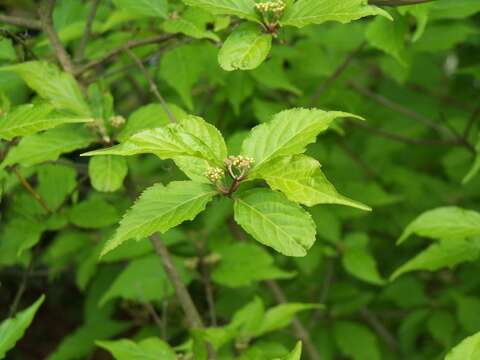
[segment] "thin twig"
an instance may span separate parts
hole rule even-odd
[[[350,148],[341,137],[338,137],[336,141],[338,145],[345,153],[348,156],[362,169],[367,177],[371,179],[378,179],[378,174],[354,151],[350,149]]]
[[[94,67],[99,65],[109,60],[113,57],[122,53],[127,49],[132,49],[141,46],[155,43],[159,43],[167,41],[171,39],[175,38],[176,34],[163,34],[159,35],[150,37],[137,40],[130,41],[123,45],[110,51],[103,56],[97,59],[93,60],[81,67],[76,70],[75,75],[79,75]]]
[[[383,96],[375,93],[369,89],[362,86],[354,81],[349,81],[348,83],[351,88],[356,91],[360,94],[393,111],[409,117],[419,122],[443,135],[453,135],[456,139],[456,134],[452,134],[452,131],[438,124],[433,120],[405,106]]]
[[[478,104],[472,113],[467,124],[463,133],[463,139],[465,139],[465,141],[468,141],[469,136],[475,122],[480,114],[480,104]]]
[[[52,211],[49,207],[47,203],[45,201],[33,188],[30,184],[20,173],[17,168],[14,167],[12,170],[21,184],[35,199],[45,210],[48,213],[52,213]]]
[[[32,253],[32,256],[27,267],[23,272],[21,281],[18,289],[16,293],[13,301],[10,307],[8,317],[10,318],[14,316],[17,310],[19,304],[24,292],[25,292],[27,286],[28,280],[33,269],[34,260],[34,256]]]
[[[395,338],[390,332],[383,324],[378,317],[367,308],[364,308],[360,310],[361,317],[370,325],[389,348],[392,352],[396,353],[400,353],[400,347]]]
[[[321,356],[314,345],[312,341],[309,333],[300,321],[297,316],[294,316],[292,322],[292,327],[298,339],[302,341],[306,352],[311,360],[321,360]],[[288,302],[286,297],[283,291],[277,283],[273,280],[267,280],[265,282],[271,291],[272,295],[279,304],[284,304]]]
[[[363,41],[358,47],[348,54],[344,60],[328,78],[322,82],[313,95],[310,100],[310,105],[314,105],[319,99],[324,92],[338,79],[349,66],[355,58],[357,54],[361,52],[368,42]]]
[[[71,74],[75,73],[73,64],[69,55],[64,48],[54,28],[52,16],[56,1],[57,0],[46,0],[39,8],[39,14],[43,30],[45,31],[55,54],[57,58],[65,72],[67,72]]]
[[[331,286],[333,282],[335,274],[335,260],[331,258],[327,258],[325,264],[325,274],[319,299],[319,304],[325,304],[328,298],[330,291]],[[321,315],[321,309],[317,309],[311,317],[309,324],[309,328],[314,327]]]
[[[160,93],[154,79],[153,78],[145,67],[142,61],[127,47],[125,51],[130,58],[135,62],[137,66],[143,74],[149,85],[149,89],[159,101],[163,109],[166,113],[169,119],[173,123],[177,123],[177,120],[169,108],[168,105]]]
[[[17,26],[31,29],[36,30],[41,30],[42,28],[41,22],[39,20],[13,16],[3,15],[5,14],[0,14],[0,22]]]
[[[77,51],[75,55],[75,60],[80,63],[83,59],[86,46],[91,33],[93,23],[97,10],[100,0],[93,0],[91,6],[91,8],[85,27],[80,43],[77,49]]]

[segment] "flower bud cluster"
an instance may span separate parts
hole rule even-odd
[[[240,169],[250,169],[250,168],[254,162],[254,158],[246,157],[242,155],[237,155],[239,156],[230,156],[225,159],[225,164],[228,168],[228,166],[232,166],[236,167]]]
[[[215,183],[223,179],[224,175],[224,170],[220,168],[216,167],[211,167],[205,172],[205,176],[213,183]]]
[[[285,8],[285,3],[281,0],[276,0],[274,1],[269,1],[261,3],[257,3],[255,6],[257,10],[263,13],[265,13],[270,12],[275,14],[278,15],[282,14]]]
[[[111,125],[115,128],[118,128],[124,125],[126,120],[125,119],[124,117],[117,115],[118,116],[114,116],[110,117],[109,121]]]

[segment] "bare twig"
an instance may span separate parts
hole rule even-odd
[[[310,100],[310,104],[313,105],[317,102],[323,93],[337,80],[348,67],[355,58],[357,54],[361,52],[368,42],[364,41],[358,47],[348,54],[344,60],[328,78],[322,82],[313,95]]]
[[[306,352],[311,360],[321,360],[321,357],[313,343],[311,339],[310,335],[298,318],[297,316],[294,316],[292,323],[292,327],[298,339],[302,341]],[[288,302],[286,297],[283,291],[277,283],[273,280],[268,280],[264,283],[266,283],[275,299],[279,304],[283,304]]]
[[[47,203],[45,201],[33,188],[30,184],[20,173],[17,168],[13,168],[12,170],[21,184],[35,199],[45,210],[48,213],[52,213],[52,211],[49,207]]]
[[[5,14],[0,14],[0,22],[21,27],[27,28],[35,30],[41,30],[42,28],[41,22],[39,20],[13,16],[3,15]]]
[[[21,281],[18,289],[16,293],[13,301],[10,307],[8,317],[10,318],[14,316],[16,312],[21,299],[26,289],[27,283],[34,266],[33,267],[34,261],[34,257],[32,253],[32,256],[27,267],[23,272]]]
[[[436,1],[434,0],[369,0],[369,4],[373,5],[382,6],[394,6],[392,7],[399,6],[412,5],[417,4],[421,4]]]
[[[65,72],[72,74],[74,74],[74,67],[69,54],[65,50],[54,28],[53,23],[52,16],[56,0],[46,0],[39,8],[39,14],[43,30],[45,31],[55,54],[57,58]]]
[[[349,81],[348,83],[351,88],[356,91],[360,94],[393,111],[399,113],[419,122],[443,135],[453,135],[456,139],[456,134],[452,133],[452,131],[438,124],[433,120],[405,106],[383,96],[384,95],[377,94],[370,90],[353,81]]]
[[[80,75],[90,69],[103,63],[108,61],[115,56],[120,54],[127,49],[132,49],[141,46],[156,43],[161,43],[169,40],[175,38],[175,34],[164,34],[141,39],[127,42],[126,44],[112,50],[103,56],[97,59],[93,60],[81,67],[76,70],[75,75]]]
[[[91,8],[85,27],[80,43],[77,49],[77,51],[75,55],[75,60],[80,63],[83,59],[86,46],[91,33],[93,23],[97,10],[98,5],[100,1],[101,0],[93,0],[91,6]]]
[[[153,78],[145,67],[143,63],[129,48],[125,48],[125,51],[131,59],[135,62],[137,66],[143,74],[147,81],[149,85],[150,90],[159,101],[163,109],[166,113],[169,119],[173,123],[178,123],[175,117],[168,107],[168,105],[160,93],[154,79]]]
[[[400,352],[400,347],[395,338],[390,332],[384,325],[377,316],[368,309],[364,307],[360,312],[363,319],[370,325],[389,348],[392,352],[396,353]]]

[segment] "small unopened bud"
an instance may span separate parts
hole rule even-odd
[[[254,162],[254,158],[246,157],[242,155],[237,155],[239,156],[230,156],[226,159],[225,160],[225,164],[228,166],[232,166],[236,167],[240,169],[249,169]]]
[[[205,172],[205,176],[213,183],[215,183],[223,179],[224,175],[224,170],[220,168],[216,167],[211,167]]]
[[[125,118],[121,116],[117,115],[118,116],[114,116],[110,117],[109,121],[112,126],[116,128],[118,128],[124,125],[125,123]]]

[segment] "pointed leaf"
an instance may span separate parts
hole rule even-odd
[[[53,110],[54,110],[52,106],[47,104],[38,105],[30,104],[26,104],[18,107],[0,117],[0,139],[10,140],[15,137],[31,135],[40,131],[49,129],[65,123],[79,123],[92,121],[92,119],[76,118],[72,116],[68,116],[56,114],[52,114]]]
[[[357,117],[349,113],[339,112],[328,112],[316,109],[295,108],[281,112],[275,115],[270,122],[256,126],[242,144],[242,154],[251,157],[256,161],[254,165],[257,170],[267,162],[277,157],[289,155],[293,155],[305,152],[307,145],[315,141],[318,134],[328,129],[329,125],[337,118],[342,117]]]
[[[284,360],[301,360],[302,350],[302,342],[300,341],[298,341],[294,349],[288,354],[282,359]]]
[[[298,0],[291,6],[286,9],[281,21],[282,26],[294,26],[300,28],[310,24],[320,24],[329,21],[335,21],[343,23],[347,23],[367,16],[376,15],[381,15],[390,18],[390,15],[385,11],[375,6],[368,5],[366,0],[344,0],[340,1],[324,0]]]
[[[18,313],[14,318],[10,318],[3,321],[0,325],[0,359],[5,358],[6,353],[10,350],[15,346],[16,342],[22,338],[25,332],[33,320],[35,314],[45,299],[43,294],[37,301],[28,308]]]
[[[371,210],[369,207],[353,200],[349,199],[338,193],[322,172],[320,163],[314,159],[304,155],[296,155],[276,158],[265,164],[260,170],[256,172],[256,177],[265,179],[270,187],[274,190],[278,190],[283,192],[289,200],[309,206],[313,206],[319,204],[339,204],[353,207],[365,210]]]
[[[259,17],[255,11],[255,0],[183,0],[184,3],[191,6],[199,7],[210,12],[214,14],[223,15],[232,15],[236,16],[253,21],[260,22]]]
[[[145,190],[136,202],[126,213],[121,221],[114,237],[109,240],[102,251],[102,256],[127,240],[133,238],[140,239],[151,235],[157,232],[163,233],[185,221],[194,219],[197,214],[204,210],[206,205],[218,192],[211,186],[190,181],[177,181],[169,184],[166,187],[161,184],[157,184]]]
[[[310,215],[302,208],[298,205],[289,201],[281,194],[265,189],[257,189],[245,193],[235,199],[234,212],[235,221],[244,228],[246,232],[253,236],[256,240],[266,245],[287,256],[305,256],[308,249],[314,244],[316,235],[315,225]]]

